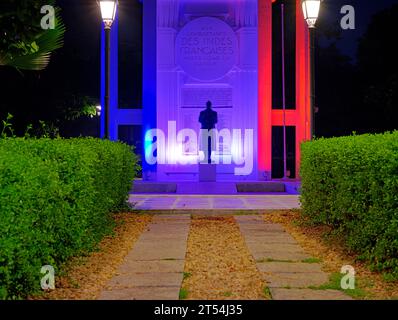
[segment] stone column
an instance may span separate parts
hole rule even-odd
[[[271,179],[272,161],[272,125],[271,121],[272,111],[272,0],[258,0],[258,162],[259,180]]]
[[[143,3],[143,127],[143,140],[144,152],[142,164],[143,168],[143,176],[144,180],[156,180],[156,175],[157,165],[149,165],[145,160],[145,150],[146,148],[145,135],[148,130],[153,129],[157,127],[156,115],[157,107],[157,95],[156,91],[157,83],[157,7],[157,0],[144,0]]]

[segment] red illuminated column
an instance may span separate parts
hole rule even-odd
[[[300,146],[303,141],[307,141],[311,139],[311,125],[310,84],[310,53],[309,32],[307,24],[304,19],[301,4],[301,0],[296,0],[296,109],[296,118],[297,116],[296,125],[296,177],[299,177],[300,160],[301,158]]]
[[[273,0],[258,0],[258,157],[259,179],[271,178],[272,162],[272,125],[271,121],[272,111],[272,4]]]

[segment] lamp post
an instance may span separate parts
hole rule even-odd
[[[104,105],[105,123],[105,139],[109,139],[109,124],[110,102],[110,33],[111,27],[115,19],[118,2],[117,0],[99,0],[99,4],[101,12],[102,19],[104,24],[105,32],[105,98]]]
[[[311,139],[313,139],[315,132],[315,57],[314,53],[315,49],[315,26],[319,15],[321,0],[302,0],[302,6],[304,18],[308,25],[310,33],[310,64],[311,80],[310,78],[311,91],[310,95],[311,101],[311,130],[310,128],[311,135]]]

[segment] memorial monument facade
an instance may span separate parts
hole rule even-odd
[[[279,1],[259,0],[143,0],[143,108],[139,116],[142,127],[143,151],[143,179],[157,181],[177,181],[186,180],[197,181],[199,166],[204,157],[201,151],[199,114],[210,100],[218,118],[215,127],[215,147],[211,154],[216,166],[217,181],[255,181],[272,179],[273,161],[273,129],[284,125],[294,128],[294,169],[296,176],[300,157],[299,146],[301,142],[308,139],[311,117],[309,113],[309,60],[308,29],[302,16],[299,0],[280,1],[287,5],[293,4],[296,15],[294,22],[295,36],[295,56],[294,77],[295,81],[294,106],[288,110],[282,111],[273,105],[273,59],[275,52],[273,45],[273,10]],[[111,103],[114,109],[111,113],[111,137],[116,140],[118,123],[128,123],[127,118],[135,116],[133,112],[117,110],[117,103]],[[113,43],[117,45],[117,31],[113,31]]]

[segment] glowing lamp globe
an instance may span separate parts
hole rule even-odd
[[[315,25],[319,15],[321,0],[303,0],[302,3],[302,8],[304,16],[304,18],[307,22],[309,28],[315,28]]]
[[[99,3],[101,11],[102,19],[104,23],[106,28],[110,28],[112,25],[115,19],[118,2],[117,0],[100,0]]]

